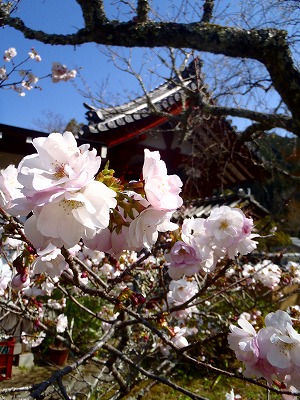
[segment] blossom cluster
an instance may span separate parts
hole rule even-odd
[[[167,256],[167,261],[170,263],[169,268],[169,274],[172,279],[180,279],[183,275],[190,276],[201,271],[206,273],[213,271],[218,261],[226,256],[230,259],[234,259],[238,254],[243,255],[247,254],[256,248],[257,242],[252,239],[258,235],[252,234],[253,222],[252,218],[247,218],[240,209],[221,206],[212,210],[208,218],[195,218],[185,219],[182,226],[181,240],[176,242]]]
[[[228,340],[231,349],[235,352],[237,359],[243,362],[245,366],[244,375],[248,377],[265,378],[270,384],[275,380],[279,380],[283,382],[287,388],[293,387],[300,391],[300,335],[294,327],[294,321],[287,312],[278,309],[278,311],[270,313],[265,317],[265,326],[257,332],[251,324],[245,319],[241,317],[238,321],[239,327],[231,325]]]
[[[220,263],[230,262],[234,267],[236,257],[250,253],[257,245],[253,231],[253,221],[239,209],[225,206],[215,207],[207,218],[186,218],[180,226],[172,220],[173,213],[184,204],[181,196],[182,182],[177,175],[169,175],[165,164],[157,151],[145,150],[141,179],[127,183],[119,181],[107,165],[103,167],[101,158],[87,145],[78,146],[72,132],[61,133],[56,133],[32,140],[36,152],[23,158],[17,168],[10,166],[0,172],[0,208],[7,213],[24,219],[24,229],[18,231],[18,241],[14,243],[10,236],[12,226],[4,223],[2,234],[2,246],[10,249],[12,262],[10,266],[3,260],[0,266],[0,295],[4,297],[18,292],[28,310],[32,310],[37,322],[33,331],[21,334],[25,343],[38,346],[45,336],[39,321],[43,321],[58,333],[62,333],[71,325],[66,316],[66,299],[58,296],[56,291],[66,279],[77,284],[67,288],[71,296],[83,295],[84,288],[98,290],[98,282],[115,301],[104,305],[95,315],[101,319],[103,331],[107,330],[125,307],[139,308],[145,317],[155,316],[173,346],[179,348],[189,346],[189,336],[216,334],[223,323],[209,321],[205,313],[212,305],[209,298],[199,301],[202,280],[218,271]],[[298,360],[298,337],[290,317],[278,312],[266,318],[266,327],[257,332],[245,318],[238,320],[241,328],[231,327],[229,342],[237,357],[246,364],[246,374],[266,377],[270,381],[274,376],[298,388],[299,365]],[[270,261],[264,261],[258,265],[244,264],[241,274],[252,286],[258,282],[271,288],[276,287],[281,277],[278,266]],[[153,340],[152,348],[167,356],[171,350],[161,339],[151,339],[149,332],[134,331],[132,326],[132,340],[142,337],[148,341]],[[139,259],[140,252],[149,255],[139,262],[134,276],[127,272]],[[289,263],[285,269],[297,279],[298,265]],[[279,365],[279,353],[289,360]],[[79,263],[76,269],[69,258]],[[164,243],[157,244],[160,233]],[[160,248],[151,255],[147,251]],[[255,317],[262,318],[258,310]]]
[[[172,231],[178,228],[177,224],[171,222],[171,218],[174,211],[182,205],[182,199],[179,195],[183,183],[177,175],[168,175],[166,165],[161,159],[158,151],[151,152],[145,148],[145,156],[142,174],[142,182],[131,182],[123,193],[122,198],[115,210],[113,220],[109,228],[98,232],[92,241],[85,241],[86,245],[92,249],[116,254],[120,254],[122,250],[139,251],[145,248],[150,248],[157,240],[158,236],[158,232]],[[134,188],[141,189],[143,186],[144,192],[144,196],[135,191]]]
[[[261,262],[259,262],[254,265],[250,264],[243,264],[243,270],[242,275],[248,279],[248,284],[256,284],[254,283],[259,282],[264,286],[269,288],[273,290],[277,288],[279,285],[282,273],[281,268],[270,260],[264,260]]]
[[[32,73],[30,69],[20,69],[21,66],[28,61],[32,60],[39,62],[43,59],[34,48],[32,48],[25,59],[17,64],[13,61],[17,55],[17,50],[12,47],[4,51],[3,59],[5,63],[11,63],[12,66],[9,72],[4,64],[0,69],[0,88],[8,88],[14,90],[21,96],[25,96],[26,91],[29,91],[35,88],[39,88],[36,84],[41,78]],[[70,70],[64,65],[58,62],[53,63],[51,73],[43,78],[50,77],[54,83],[61,81],[68,81],[74,79],[78,72],[74,69]],[[15,78],[15,82],[7,82],[12,76],[13,72],[18,72],[19,77]]]
[[[97,176],[101,163],[101,159],[94,150],[90,150],[88,145],[78,146],[72,133],[66,131],[64,134],[52,133],[46,138],[37,138],[32,141],[37,153],[26,157],[21,161],[17,169],[12,166],[1,172],[1,206],[13,215],[31,215],[24,224],[25,235],[30,240],[38,255],[31,267],[34,274],[46,273],[51,277],[59,276],[68,266],[60,250],[63,246],[69,250],[81,240],[92,250],[106,251],[139,250],[152,245],[157,241],[158,233],[176,229],[178,225],[170,221],[171,215],[182,203],[180,194],[182,183],[176,175],[168,175],[165,163],[161,160],[158,152],[145,151],[145,161],[143,169],[143,182],[136,182],[144,185],[144,196],[129,189],[119,193],[121,200],[117,201],[117,191],[103,183]],[[22,268],[14,279],[15,287],[23,288],[29,284],[28,268]]]
[[[71,80],[75,78],[77,74],[77,72],[75,69],[71,70],[70,70],[64,65],[58,62],[56,62],[52,64],[52,82],[56,83],[62,81],[67,81]]]

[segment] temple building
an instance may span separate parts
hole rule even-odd
[[[110,167],[116,171],[116,176],[122,176],[126,179],[138,179],[142,166],[145,147],[152,151],[159,150],[161,157],[166,163],[170,174],[177,173],[185,183],[185,193],[188,198],[211,196],[216,188],[221,192],[228,188],[237,189],[252,181],[264,176],[263,168],[259,164],[257,157],[246,144],[241,141],[232,125],[223,117],[208,115],[201,110],[201,101],[214,104],[203,81],[201,70],[201,62],[197,57],[182,71],[180,76],[170,80],[149,93],[121,106],[99,109],[85,104],[87,109],[86,116],[89,123],[82,128],[80,137],[92,142],[101,143],[105,155],[110,162]]]

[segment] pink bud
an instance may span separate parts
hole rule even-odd
[[[20,290],[29,286],[30,282],[30,279],[28,274],[20,275],[22,274],[16,274],[13,278],[11,282],[12,288],[16,290]]]

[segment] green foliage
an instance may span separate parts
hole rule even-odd
[[[71,335],[74,342],[78,347],[83,348],[88,347],[92,342],[98,338],[102,331],[101,326],[102,322],[98,319],[95,318],[89,313],[82,308],[81,308],[71,301],[67,300],[66,308],[65,308],[64,312],[68,317],[69,324],[73,325],[71,330]],[[79,299],[77,299],[82,306],[96,313],[101,311],[102,307],[100,298],[89,296],[84,296]]]
[[[256,222],[255,226],[258,233],[262,236],[258,242],[257,250],[261,252],[270,252],[281,251],[285,250],[293,244],[291,240],[290,235],[282,230],[277,230],[276,224],[270,215],[269,215]]]

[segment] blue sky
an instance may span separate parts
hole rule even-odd
[[[31,48],[35,48],[42,58],[41,63],[31,60],[25,65],[37,76],[46,76],[51,70],[51,66],[54,61],[61,62],[71,69],[80,67],[80,72],[90,87],[94,90],[104,82],[108,82],[109,89],[112,93],[131,89],[137,83],[127,75],[125,77],[117,70],[113,66],[111,61],[98,51],[95,44],[86,44],[75,48],[68,46],[47,46],[33,40],[27,40],[23,38],[22,34],[10,28],[0,29],[0,54],[10,47],[15,47],[18,53],[15,62],[19,62],[26,58]],[[26,92],[26,96],[22,97],[12,90],[0,90],[0,123],[27,128],[38,129],[34,122],[38,119],[43,119],[44,110],[50,110],[55,114],[61,114],[66,122],[73,118],[80,122],[85,122],[85,115],[86,110],[83,105],[84,101],[89,102],[80,94],[72,83],[66,82],[53,83],[49,78],[37,82],[43,89]],[[83,26],[81,10],[74,0],[22,0],[18,12],[15,16],[19,16],[31,27],[35,29],[41,29],[49,33],[72,33],[79,27]],[[137,56],[136,63],[141,56],[141,52],[136,51]],[[75,82],[80,86],[81,81],[76,78]],[[10,63],[3,63],[8,70]],[[112,15],[113,9],[108,8],[108,12]]]
[[[95,95],[101,85],[106,87],[106,94],[107,104],[112,105],[117,97],[122,103],[135,96],[134,92],[140,91],[140,85],[133,77],[116,69],[110,59],[100,52],[95,44],[85,44],[77,47],[44,45],[36,41],[24,39],[22,34],[10,28],[2,28],[0,32],[0,57],[8,47],[15,47],[18,53],[14,61],[19,62],[26,58],[31,48],[35,48],[42,58],[41,64],[31,60],[26,65],[36,76],[44,76],[50,73],[52,62],[61,62],[71,69],[80,67],[80,73]],[[79,122],[86,123],[84,102],[91,103],[90,99],[86,99],[78,91],[78,86],[82,88],[82,82],[77,77],[74,82],[61,82],[54,84],[49,78],[37,82],[43,89],[27,92],[25,97],[20,96],[12,90],[0,90],[0,123],[26,128],[41,129],[35,124],[35,120],[43,120],[45,112],[51,112],[56,115],[61,115],[66,122],[74,118]],[[43,30],[48,33],[60,33],[65,34],[72,33],[83,26],[83,21],[80,8],[75,0],[22,0],[17,14],[30,28]],[[150,54],[148,61],[141,49],[134,49],[131,56],[136,70],[144,63],[143,82],[147,84],[147,90],[154,88],[168,77],[168,72],[163,76],[163,69],[158,57],[155,61]],[[182,4],[182,0],[152,0],[153,5],[168,19],[179,15],[179,19],[184,20],[191,16],[190,20],[199,18],[191,8],[185,14],[181,8],[179,14],[176,6]],[[104,0],[105,8],[109,18],[120,18],[121,14],[125,20],[131,19],[133,13],[125,4],[122,12],[109,3],[118,3],[108,0]],[[221,0],[218,4],[224,11],[221,15],[225,15],[225,10],[232,16],[235,11],[235,3],[228,0]],[[147,68],[157,69],[162,73],[159,78],[147,72]],[[129,50],[114,48],[118,52],[129,54]],[[243,127],[244,122],[237,120],[237,124]],[[2,62],[7,68],[10,64]],[[209,71],[205,78],[209,78]],[[226,8],[228,4],[232,8]],[[226,22],[230,24],[230,19]]]

